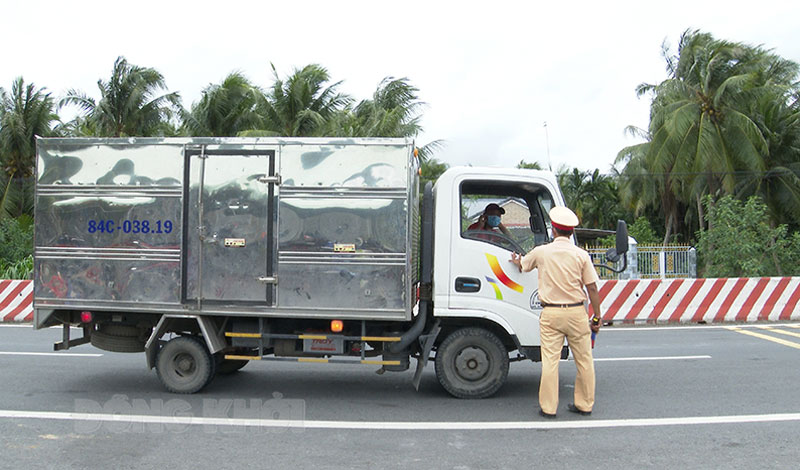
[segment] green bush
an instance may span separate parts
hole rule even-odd
[[[0,262],[4,265],[10,265],[18,262],[33,254],[33,219],[29,216],[22,216],[16,219],[10,218],[0,219]]]
[[[4,261],[0,261],[0,279],[12,279],[19,280],[32,279],[33,268],[34,264],[32,255],[28,255],[28,256],[16,262],[8,264]]]
[[[698,243],[697,248],[699,261],[704,277],[737,277],[790,276],[800,274],[800,233],[789,234],[786,225],[770,226],[766,205],[757,197],[751,197],[744,203],[726,195],[714,203],[708,196],[704,201],[709,229],[698,233]]]
[[[0,279],[31,279],[33,268],[33,219],[26,215],[15,218],[8,218],[0,219]]]

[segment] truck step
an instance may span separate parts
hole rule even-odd
[[[356,359],[330,358],[298,357],[265,357],[257,356],[235,355],[225,355],[223,359],[238,360],[252,360],[293,362],[316,363],[329,363],[352,364],[387,365],[392,365],[397,366],[402,363],[398,360],[378,360]]]
[[[335,340],[358,341],[391,342],[397,342],[401,340],[401,337],[361,336],[327,335],[309,334],[292,335],[288,334],[271,334],[226,332],[224,336],[235,338],[253,338],[276,339],[300,339],[323,340]]]

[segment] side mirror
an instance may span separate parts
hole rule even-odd
[[[606,260],[614,264],[622,258],[623,262],[623,266],[618,270],[604,264],[594,264],[594,266],[604,268],[616,273],[622,273],[627,267],[627,257],[623,257],[629,248],[628,241],[628,234],[626,221],[618,220],[616,234],[615,246],[608,249],[606,253]]]
[[[616,254],[619,256],[623,255],[627,252],[629,248],[628,241],[628,234],[627,225],[624,220],[618,220],[617,224],[616,235],[616,243],[615,241],[616,249]]]

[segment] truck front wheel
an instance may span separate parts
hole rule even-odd
[[[199,339],[187,336],[181,336],[170,340],[159,350],[156,362],[156,366],[158,377],[167,390],[171,392],[187,394],[197,392],[210,382],[214,374],[214,359],[203,342]]]
[[[460,329],[448,335],[438,348],[435,360],[435,368],[437,377],[441,385],[452,395],[459,398],[484,398],[492,395],[499,390],[506,381],[509,365],[508,352],[501,340],[493,333],[482,328],[471,327]]]

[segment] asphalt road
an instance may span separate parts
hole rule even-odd
[[[362,366],[253,362],[233,376],[216,378],[201,394],[187,396],[164,393],[154,371],[146,370],[143,354],[110,354],[87,345],[53,355],[24,354],[50,352],[61,331],[0,326],[0,468],[228,468],[243,467],[318,468],[545,468],[797,468],[799,454],[797,436],[800,431],[800,409],[796,397],[800,387],[800,324],[782,324],[771,331],[749,325],[737,331],[718,327],[604,328],[596,342],[597,403],[591,418],[567,413],[566,404],[571,401],[574,364],[561,362],[561,403],[556,421],[538,417],[537,393],[540,365],[526,361],[511,364],[508,383],[494,398],[474,401],[454,400],[439,387],[431,363],[426,370],[418,393],[410,384],[412,372],[376,375],[374,366]]]

